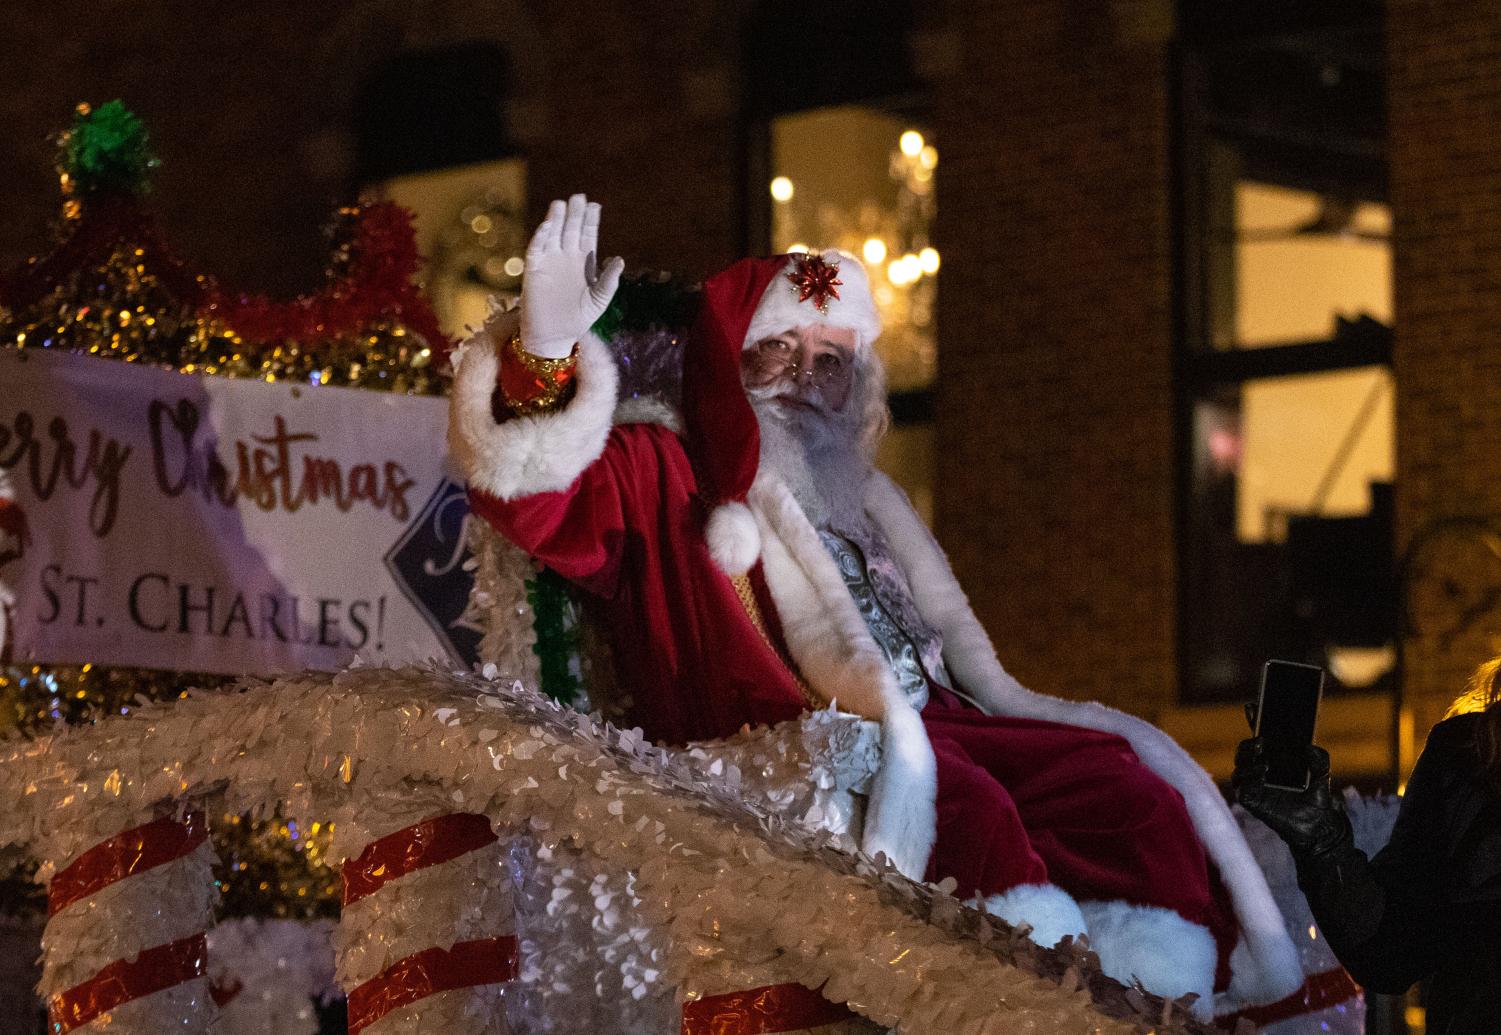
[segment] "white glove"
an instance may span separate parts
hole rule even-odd
[[[588,203],[584,195],[576,194],[567,201],[553,200],[546,218],[533,235],[527,250],[521,307],[521,338],[526,351],[545,358],[560,358],[567,355],[610,304],[625,264],[619,257],[609,259],[601,269],[597,269],[596,251],[601,212],[599,203]]]

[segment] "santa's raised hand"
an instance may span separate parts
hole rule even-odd
[[[596,253],[602,206],[588,202],[584,194],[575,194],[565,202],[556,199],[528,245],[521,303],[521,333],[523,346],[534,355],[550,358],[565,357],[605,310],[617,289],[624,266],[622,258],[610,258],[599,268]]]

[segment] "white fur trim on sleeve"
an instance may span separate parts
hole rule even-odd
[[[861,848],[871,856],[881,852],[904,876],[922,882],[936,838],[936,759],[919,716],[910,706],[903,705],[890,710],[882,722],[881,761],[873,782],[863,829]]]
[[[761,538],[755,519],[746,504],[739,502],[728,502],[715,507],[708,520],[705,533],[711,556],[718,568],[729,576],[743,575],[755,564],[761,553]]]
[[[1299,957],[1263,875],[1220,791],[1208,774],[1166,733],[1142,719],[1098,703],[1066,700],[1029,691],[1002,668],[990,639],[973,612],[942,551],[900,490],[889,478],[878,473],[872,477],[866,499],[867,511],[886,535],[908,579],[921,614],[943,635],[945,664],[956,681],[989,714],[1046,720],[1119,735],[1127,740],[1144,765],[1181,793],[1198,836],[1229,890],[1245,942],[1247,964],[1240,986],[1253,1004],[1271,1003],[1296,991],[1304,981]]]
[[[541,415],[516,417],[498,424],[492,417],[491,400],[499,367],[498,352],[514,329],[515,313],[501,314],[465,344],[458,359],[450,405],[449,448],[455,464],[470,486],[503,500],[567,488],[602,453],[611,428],[619,375],[607,346],[591,334],[581,341],[575,396],[559,410]]]

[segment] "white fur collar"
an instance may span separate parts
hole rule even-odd
[[[883,853],[905,875],[921,881],[936,837],[936,760],[920,718],[900,689],[884,656],[875,643],[819,537],[786,487],[772,476],[758,477],[747,502],[758,526],[763,568],[791,657],[814,692],[843,709],[882,722],[882,764],[876,776],[865,821],[861,847],[870,854]]]

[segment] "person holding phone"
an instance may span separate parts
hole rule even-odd
[[[1289,780],[1275,771],[1279,745],[1270,740],[1283,729],[1257,713],[1256,735],[1240,744],[1232,783],[1237,801],[1287,842],[1296,864],[1299,883],[1330,947],[1356,981],[1371,991],[1397,995],[1425,980],[1428,1035],[1477,1035],[1501,1031],[1501,660],[1485,664],[1445,720],[1434,727],[1408,783],[1389,844],[1371,860],[1357,848],[1340,799],[1331,792],[1328,753],[1310,743],[1303,745],[1307,781]],[[1299,711],[1298,703],[1286,709],[1264,691],[1260,711]]]

